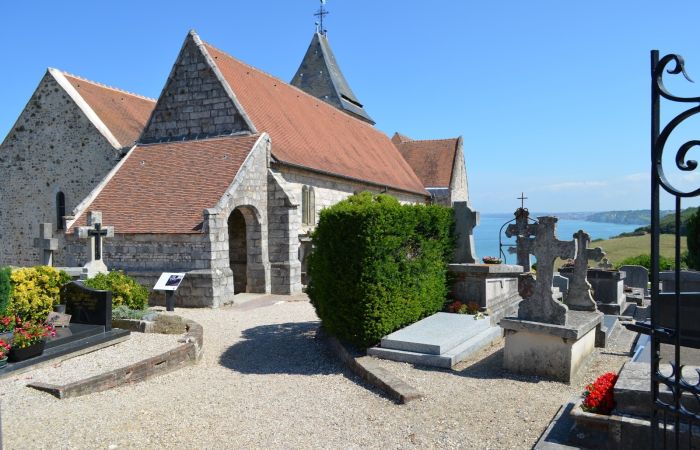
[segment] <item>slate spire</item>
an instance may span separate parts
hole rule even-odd
[[[347,113],[373,125],[376,124],[367,113],[350,88],[337,63],[326,35],[321,32],[315,32],[302,62],[291,82],[291,84]]]

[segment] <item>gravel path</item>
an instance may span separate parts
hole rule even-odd
[[[626,358],[613,349],[597,355],[583,380],[573,386],[510,375],[501,371],[502,343],[485,350],[477,359],[461,363],[455,371],[431,370],[385,361],[387,369],[424,393],[426,398],[404,405],[395,404],[347,372],[315,337],[318,321],[308,301],[289,302],[289,297],[256,299],[262,307],[254,308],[252,304],[215,310],[201,309],[175,311],[204,325],[204,356],[200,363],[148,381],[82,397],[61,400],[26,387],[18,380],[0,380],[0,397],[5,448],[431,448],[531,448],[563,402],[602,372],[619,368]]]

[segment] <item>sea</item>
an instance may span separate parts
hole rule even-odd
[[[474,230],[474,235],[476,251],[479,260],[485,256],[499,256],[499,231],[501,238],[501,243],[505,245],[515,245],[515,240],[505,237],[506,222],[513,219],[515,215],[511,214],[481,214],[479,224]],[[557,223],[557,235],[560,240],[573,240],[573,234],[582,229],[589,234],[592,240],[597,239],[607,239],[625,232],[629,232],[647,224],[618,224],[566,219],[560,219]],[[505,254],[505,263],[515,264],[515,254],[509,254],[507,247],[502,247]],[[534,213],[530,217],[537,217]]]

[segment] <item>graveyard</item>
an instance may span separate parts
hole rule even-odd
[[[293,77],[281,78],[257,66],[266,56],[274,64],[289,56],[281,47],[269,54],[254,54],[256,41],[236,35],[241,22],[226,22],[235,43],[206,26],[206,36],[194,30],[160,36],[174,44],[172,55],[153,55],[163,42],[153,42],[148,60],[154,63],[110,68],[110,75],[125,81],[133,74],[158,86],[152,98],[46,65],[0,146],[0,448],[533,448],[538,450],[700,448],[700,194],[695,131],[673,134],[699,108],[700,98],[675,94],[678,84],[692,81],[680,54],[651,51],[651,70],[643,73],[646,100],[651,74],[651,168],[644,149],[644,173],[632,158],[596,148],[641,148],[627,135],[649,135],[615,122],[583,124],[579,106],[597,90],[581,84],[579,58],[569,70],[573,80],[538,109],[534,98],[556,84],[533,69],[540,54],[525,63],[515,58],[485,78],[461,59],[473,61],[479,52],[449,57],[455,70],[433,70],[448,59],[432,59],[411,37],[420,36],[416,23],[396,41],[391,61],[416,60],[408,70],[395,64],[390,80],[374,59],[385,37],[362,45],[340,38],[339,53],[357,52],[353,70],[367,70],[374,97],[396,88],[398,97],[382,97],[390,107],[360,103],[336,57],[324,21],[329,12],[321,0],[309,46],[293,62]],[[629,211],[585,211],[588,215],[649,218],[649,224],[620,223],[622,235],[612,238],[581,225],[570,231],[562,225],[588,208],[629,206]],[[479,242],[474,235],[490,212],[498,232]],[[595,119],[615,116],[615,102],[582,111]],[[248,34],[279,38],[258,15]],[[608,127],[608,143],[587,140]],[[511,79],[538,80],[510,90]],[[623,92],[626,82],[610,77],[611,85]],[[438,33],[430,45],[450,42]],[[496,35],[491,24],[476,34]],[[476,25],[443,27],[465,32]],[[460,86],[446,84],[459,73]]]

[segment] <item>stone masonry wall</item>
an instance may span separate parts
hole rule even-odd
[[[33,265],[41,263],[40,252],[33,247],[33,239],[39,235],[39,223],[50,222],[56,228],[57,224],[56,195],[60,190],[65,196],[65,210],[68,215],[91,191],[103,178],[116,163],[120,154],[98,131],[52,76],[47,72],[11,131],[0,146],[0,265]],[[61,233],[56,235],[59,240],[59,250],[55,252],[55,265],[65,265],[65,244]]]
[[[220,135],[243,131],[249,131],[243,118],[215,74],[192,35],[188,35],[156,106],[150,121],[141,139],[142,142],[148,142]]]

